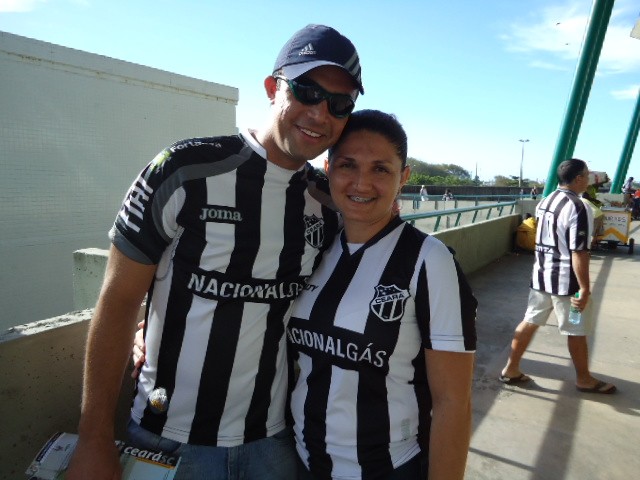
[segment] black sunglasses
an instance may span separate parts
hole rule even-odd
[[[276,78],[286,81],[297,100],[304,105],[316,105],[320,103],[324,100],[327,100],[329,112],[334,116],[338,118],[343,118],[348,116],[353,110],[355,106],[355,101],[350,95],[346,94],[329,93],[316,83],[308,79],[292,80],[282,76],[276,76]]]

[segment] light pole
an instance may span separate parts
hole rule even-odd
[[[519,184],[519,188],[522,188],[523,172],[523,167],[524,151],[525,143],[529,142],[529,139],[521,139],[518,141],[522,143],[522,150],[520,167]]]

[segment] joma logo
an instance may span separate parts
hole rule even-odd
[[[201,213],[199,217],[200,220],[209,221],[213,221],[233,223],[242,222],[242,216],[240,212],[236,210],[231,208],[211,207],[201,208]]]

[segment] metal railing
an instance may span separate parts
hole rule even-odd
[[[447,228],[460,226],[461,220],[463,214],[473,212],[473,215],[470,222],[472,224],[478,221],[485,221],[491,218],[492,213],[496,213],[496,217],[501,217],[507,208],[509,214],[513,214],[517,204],[516,200],[508,202],[503,202],[449,209],[430,211],[426,212],[400,213],[402,219],[414,225],[416,220],[436,218],[435,225],[432,231],[437,232],[440,226],[441,221],[443,217],[447,217]],[[486,216],[480,220],[478,220],[479,212],[486,210]],[[450,218],[455,216],[455,221],[453,225],[450,225]]]
[[[521,200],[532,199],[531,193],[519,194],[463,194],[455,193],[454,200],[480,201],[497,200],[495,201],[510,200]],[[399,198],[403,200],[419,200],[420,202],[421,197],[419,194],[409,193],[401,193]],[[442,194],[435,194],[433,195],[428,195],[426,201],[442,201]],[[540,194],[536,195],[539,199]]]

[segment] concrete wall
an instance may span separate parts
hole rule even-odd
[[[25,479],[24,472],[30,462],[49,437],[57,431],[77,432],[80,409],[83,359],[86,333],[93,310],[84,310],[22,326],[13,327],[0,336],[0,403],[2,410],[0,417],[0,479]],[[123,382],[117,416],[117,436],[124,439],[124,429],[133,388],[133,381],[127,371]]]
[[[95,307],[101,287],[104,275],[108,253],[107,249],[89,248],[73,252],[73,309],[78,310],[91,309]]]
[[[4,227],[0,242],[0,332],[12,326],[63,314],[73,309],[71,252],[89,245],[104,248],[108,246],[107,234],[126,191],[136,175],[162,148],[182,138],[236,133],[237,89],[6,33],[0,31],[0,163],[2,170],[0,177],[0,222]]]
[[[513,249],[513,234],[521,221],[521,217],[518,213],[483,222],[449,229],[433,234],[444,243],[455,250],[457,259],[465,273],[471,273],[487,265]]]

